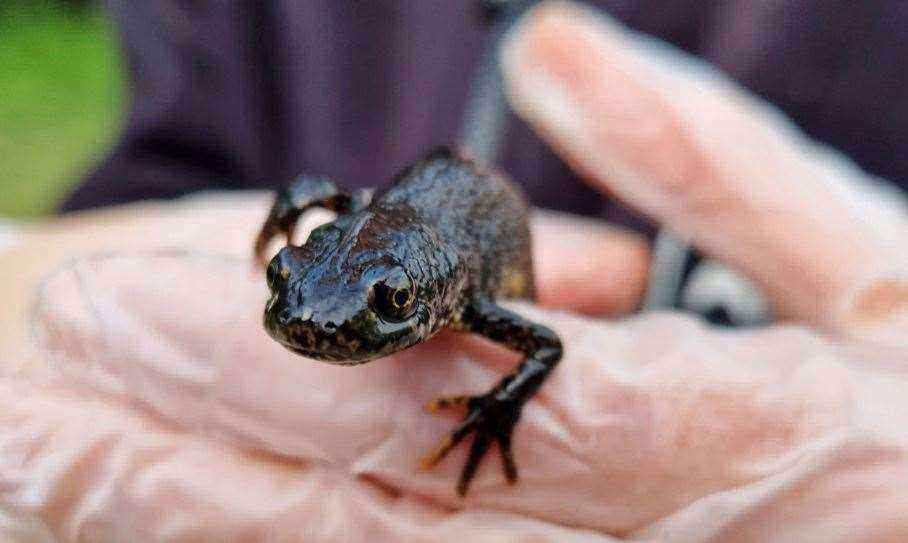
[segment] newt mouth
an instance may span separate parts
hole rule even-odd
[[[321,349],[316,349],[311,346],[316,339],[310,330],[302,330],[296,331],[283,328],[277,328],[265,327],[270,336],[288,350],[297,354],[311,359],[336,365],[358,365],[369,361],[376,357],[352,358],[350,352],[343,350],[342,345],[323,344]]]
[[[280,340],[277,341],[288,350],[304,357],[318,361],[340,366],[353,366],[363,364],[372,359],[358,360],[352,360],[335,356],[321,352],[311,351],[298,345]]]

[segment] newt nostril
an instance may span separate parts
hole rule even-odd
[[[278,318],[281,325],[285,326],[289,324],[291,319],[291,311],[285,307],[280,313]]]
[[[322,326],[326,333],[334,333],[337,329],[338,328],[337,324],[332,321],[327,321]]]

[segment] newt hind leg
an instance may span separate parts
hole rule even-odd
[[[466,409],[466,416],[434,452],[424,458],[421,465],[423,469],[429,469],[438,463],[469,434],[474,434],[474,439],[457,486],[458,495],[465,496],[480,461],[493,443],[497,443],[500,451],[505,477],[509,483],[514,483],[518,476],[511,448],[512,432],[520,417],[523,405],[532,397],[561,358],[562,350],[560,339],[548,328],[529,321],[489,301],[480,301],[473,304],[465,311],[463,322],[466,330],[481,334],[492,340],[524,353],[526,358],[509,374],[487,393],[474,396],[465,395],[435,400],[426,406],[431,411],[453,407]]]
[[[501,273],[501,277],[496,290],[496,298],[501,299],[516,299],[535,300],[534,277],[532,265],[528,263],[521,263],[506,267]]]
[[[254,255],[263,268],[268,264],[265,251],[270,241],[278,235],[284,236],[289,244],[296,225],[300,217],[306,210],[316,207],[320,207],[343,214],[356,212],[368,206],[372,195],[372,190],[364,190],[353,193],[342,191],[331,179],[304,175],[297,178],[285,189],[279,192],[273,205],[256,239],[254,246]]]

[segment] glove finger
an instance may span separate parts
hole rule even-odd
[[[546,307],[573,311],[589,315],[620,315],[629,313],[638,307],[645,288],[649,261],[649,245],[641,236],[614,227],[602,222],[554,212],[536,211],[532,222],[534,265],[538,303]]]
[[[803,136],[776,111],[749,96],[690,57],[618,27],[596,11],[568,2],[545,3],[527,16],[505,43],[501,56],[511,105],[588,180],[681,234],[701,250],[745,272],[763,288],[778,315],[798,319],[838,331],[860,292],[883,280],[890,298],[899,301],[902,312],[908,311],[906,258],[900,248],[908,234],[904,199],[892,191],[877,190],[869,176]]]

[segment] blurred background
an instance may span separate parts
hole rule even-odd
[[[104,10],[88,2],[57,0],[0,0],[0,216],[24,218],[50,213],[72,188],[115,142],[125,113],[126,91],[124,74],[115,28]]]
[[[206,188],[274,188],[303,172],[328,174],[347,187],[384,186],[393,174],[435,146],[456,141],[470,82],[489,36],[478,1],[406,0],[339,2],[332,0],[271,0],[256,2],[157,0],[142,2],[71,0],[0,0],[0,219],[37,217],[61,208],[73,210],[150,198],[170,198]],[[856,2],[844,0],[589,0],[625,24],[702,57],[752,91],[778,106],[812,137],[844,152],[866,170],[908,187],[908,67],[905,44],[908,3],[895,0]],[[652,233],[652,225],[588,188],[521,122],[509,114],[507,138],[498,164],[523,185],[535,205],[600,217]]]

